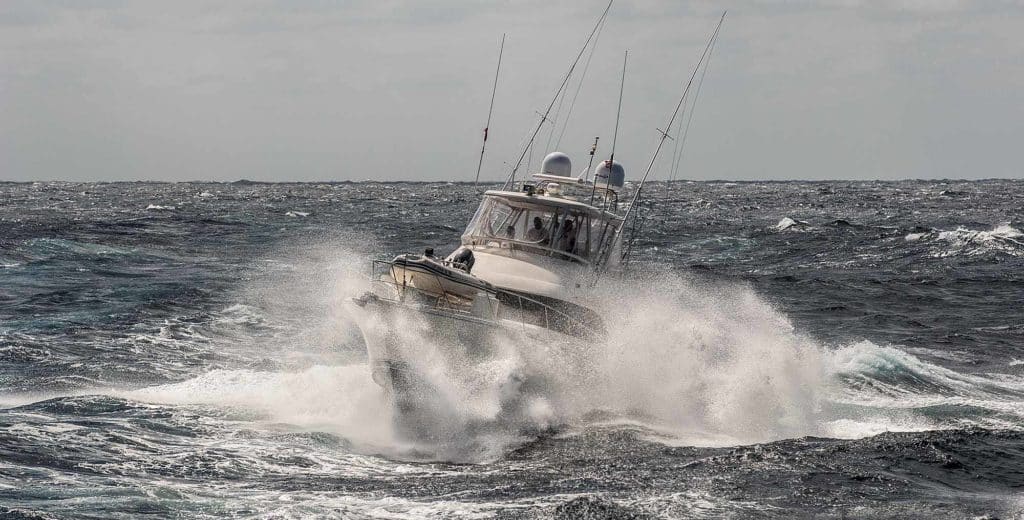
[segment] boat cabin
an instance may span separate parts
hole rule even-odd
[[[573,262],[588,264],[597,259],[598,253],[615,238],[621,219],[615,214],[600,207],[618,204],[613,197],[608,196],[609,190],[602,190],[594,206],[562,191],[561,183],[543,181],[526,187],[523,192],[487,190],[476,213],[462,236],[462,244],[476,250],[485,250],[490,253],[509,256],[519,252]]]
[[[618,213],[618,195],[624,184],[624,171],[618,163],[604,160],[596,169],[592,181],[585,173],[575,177],[571,176],[571,163],[565,154],[554,152],[545,158],[541,172],[521,184],[520,190],[491,190],[484,193],[480,205],[461,238],[461,247],[446,258],[446,262],[463,265],[467,272],[499,288],[552,298],[571,299],[586,272],[617,260],[614,253],[619,244],[623,218]]]

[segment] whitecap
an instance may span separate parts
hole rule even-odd
[[[811,229],[811,227],[809,223],[805,221],[796,220],[789,217],[783,217],[772,229],[779,231],[793,230],[800,231]]]
[[[144,208],[148,211],[173,211],[177,208],[174,206],[164,206],[151,204]]]
[[[994,252],[1000,252],[1016,256],[1024,255],[1024,233],[1011,226],[1010,222],[1004,222],[989,230],[974,230],[961,226],[953,230],[933,230],[925,232],[911,233],[905,236],[905,240],[909,242],[931,240],[939,241],[950,244],[949,246],[936,250],[933,256],[938,257],[948,257],[962,254],[970,256]]]
[[[988,231],[978,231],[960,227],[952,231],[943,231],[937,234],[937,239],[952,243],[952,249],[939,256],[947,256],[963,252],[969,255],[973,255],[995,250],[1015,255],[1024,254],[1024,234],[1007,223],[1003,223]]]

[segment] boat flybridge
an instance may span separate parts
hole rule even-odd
[[[354,300],[362,313],[376,317],[361,322],[375,381],[392,392],[413,387],[410,360],[414,356],[396,331],[408,325],[410,318],[422,327],[421,333],[453,343],[451,347],[471,356],[486,351],[496,334],[526,349],[528,344],[577,343],[597,340],[605,333],[602,320],[585,299],[585,288],[596,272],[617,261],[623,217],[620,213],[619,195],[624,185],[624,168],[616,161],[599,162],[591,181],[587,171],[573,177],[569,157],[557,151],[546,156],[541,169],[517,189],[486,190],[478,208],[461,237],[461,246],[446,257],[439,257],[429,248],[421,254],[402,254],[390,261],[374,262],[371,291]]]

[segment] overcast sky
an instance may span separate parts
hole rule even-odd
[[[152,2],[125,0],[3,0],[0,4],[0,180],[473,180],[501,35],[508,34],[482,178],[505,178],[522,144],[605,5],[605,0],[439,1],[400,0]],[[616,155],[633,179],[641,174],[675,102],[723,8],[729,9],[694,115],[678,177],[688,179],[862,179],[1024,177],[1024,7],[1020,2],[933,0],[878,1],[690,2],[679,0],[615,0],[571,118],[565,117],[575,83],[556,122],[552,146],[565,126],[559,146],[582,169],[592,138],[601,136],[600,156],[610,152],[623,50],[630,54]],[[532,156],[534,168],[549,141],[546,127]],[[653,175],[660,179],[669,175],[670,147]]]

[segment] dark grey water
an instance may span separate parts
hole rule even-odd
[[[497,516],[502,518],[909,517],[1016,517],[1024,510],[1024,285],[1024,183],[1018,181],[908,182],[677,183],[650,187],[645,236],[635,259],[636,279],[618,292],[619,319],[609,345],[594,352],[595,370],[608,370],[604,384],[550,410],[529,430],[477,432],[455,420],[437,445],[411,442],[393,432],[391,412],[365,369],[361,340],[345,313],[344,299],[358,291],[370,259],[430,246],[452,249],[477,200],[472,186],[441,184],[0,184],[0,516],[13,518],[220,517],[400,517]],[[492,411],[485,391],[454,408],[477,424]]]

